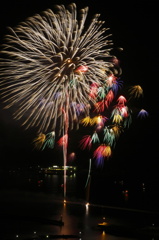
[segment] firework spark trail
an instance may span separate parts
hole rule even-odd
[[[30,128],[35,127],[39,135],[34,141],[35,145],[42,150],[47,146],[53,148],[56,136],[64,135],[58,141],[59,146],[63,146],[64,170],[64,197],[66,194],[66,170],[68,138],[69,131],[74,128],[78,128],[80,124],[89,128],[94,128],[94,134],[84,136],[80,143],[81,149],[90,148],[94,145],[99,145],[92,156],[97,159],[97,165],[103,165],[103,160],[110,157],[112,150],[121,132],[131,124],[131,111],[127,105],[127,99],[123,96],[117,96],[118,91],[123,84],[117,77],[122,73],[118,63],[118,59],[110,54],[112,47],[112,40],[109,39],[111,35],[107,32],[109,28],[103,28],[104,21],[99,20],[100,14],[95,14],[92,20],[89,24],[87,23],[88,7],[81,9],[78,14],[74,3],[65,8],[65,5],[57,5],[55,13],[50,9],[30,17],[14,28],[10,28],[1,47],[0,58],[0,80],[1,96],[6,108],[14,107],[14,118],[21,121],[26,128]],[[138,99],[143,95],[143,91],[139,84],[130,88],[129,93],[129,100],[134,97]],[[145,110],[140,110],[138,117],[142,118],[149,115]],[[117,105],[111,111],[109,108],[114,102],[112,101],[117,101]],[[103,141],[101,141],[102,134],[97,134],[103,130]],[[110,118],[105,116],[110,110]]]
[[[108,39],[111,35],[109,34],[103,35],[108,29],[102,27],[104,22],[98,20],[100,15],[96,14],[86,29],[85,25],[88,12],[88,7],[81,10],[78,17],[75,4],[71,4],[67,9],[62,5],[56,6],[57,14],[49,9],[40,14],[30,17],[13,29],[9,28],[9,32],[5,37],[5,41],[1,48],[0,69],[0,79],[1,95],[6,109],[15,106],[14,118],[18,120],[22,119],[25,128],[36,127],[40,133],[39,137],[34,140],[35,145],[42,150],[47,146],[52,148],[55,140],[55,132],[58,131],[59,135],[63,134],[63,136],[59,141],[59,145],[63,145],[64,175],[64,199],[66,196],[66,170],[67,156],[68,134],[69,128],[78,127],[81,118],[80,113],[77,109],[78,105],[82,106],[82,114],[88,117],[91,106],[95,104],[96,100],[90,97],[90,88],[93,83],[100,87],[112,72],[109,70],[115,66],[112,62],[107,61],[107,58],[113,57],[110,54],[112,41]],[[98,138],[97,133],[92,136],[93,141],[96,142]],[[41,132],[52,131],[46,135]]]
[[[78,17],[75,4],[71,4],[67,9],[62,5],[57,7],[57,14],[49,9],[40,14],[30,17],[13,29],[9,28],[10,32],[6,35],[4,44],[2,46],[0,64],[1,64],[0,77],[2,80],[0,84],[2,91],[2,97],[7,109],[15,105],[17,109],[14,114],[15,119],[22,119],[26,128],[33,127],[37,127],[40,132],[46,132],[48,129],[55,130],[59,118],[62,124],[65,120],[61,109],[65,106],[66,93],[66,89],[69,95],[69,108],[68,113],[69,119],[72,129],[79,121],[79,117],[75,108],[70,107],[73,102],[79,104],[83,103],[85,115],[89,114],[91,101],[94,104],[94,99],[89,99],[88,95],[90,91],[90,85],[94,82],[100,86],[105,78],[106,79],[110,73],[110,69],[114,66],[112,62],[104,61],[107,57],[111,57],[110,53],[112,41],[108,40],[109,34],[103,35],[108,29],[102,27],[104,22],[98,20],[100,15],[96,14],[86,29],[85,24],[88,12],[88,7],[81,10]],[[78,67],[86,65],[87,71],[77,71]],[[64,127],[61,124],[60,129]],[[106,71],[101,71],[102,68]]]

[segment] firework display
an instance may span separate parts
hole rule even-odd
[[[38,137],[34,139],[35,146],[42,150],[46,147],[53,148],[55,144],[63,147],[65,166],[67,159],[67,149],[69,142],[68,133],[73,129],[77,129],[81,126],[90,130],[93,134],[86,134],[80,141],[79,146],[82,150],[87,149],[95,149],[92,155],[96,162],[97,166],[103,165],[105,159],[110,157],[117,140],[124,129],[129,127],[132,121],[132,111],[126,98],[120,93],[123,83],[120,77],[121,71],[116,57],[111,54],[113,42],[110,38],[109,28],[103,28],[104,22],[100,20],[100,14],[96,14],[89,23],[86,21],[88,13],[88,7],[82,9],[78,12],[74,3],[66,7],[59,4],[54,12],[50,9],[27,19],[14,28],[10,28],[1,47],[0,70],[0,78],[1,96],[6,108],[14,108],[14,118],[21,121],[26,128],[33,128],[37,129]],[[129,88],[129,99],[134,98],[140,98],[143,94],[142,88],[138,85]],[[138,117],[144,117],[148,115],[147,111],[139,109],[138,113]]]

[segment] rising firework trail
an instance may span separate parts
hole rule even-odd
[[[82,148],[91,147],[93,144],[98,145],[93,155],[97,160],[97,165],[103,165],[103,158],[110,157],[112,148],[123,129],[129,125],[131,120],[131,112],[126,105],[127,101],[124,96],[118,96],[116,104],[112,112],[111,116],[106,116],[109,107],[113,102],[117,96],[117,92],[121,88],[122,82],[118,77],[121,72],[117,58],[111,55],[112,45],[111,35],[108,28],[103,28],[104,22],[100,20],[100,14],[95,14],[91,21],[87,23],[88,6],[78,12],[74,3],[67,7],[60,5],[57,6],[54,12],[50,9],[28,18],[13,28],[10,28],[4,39],[4,42],[1,47],[0,66],[0,80],[1,96],[6,108],[13,108],[13,115],[16,120],[20,120],[26,129],[31,128],[37,129],[38,136],[34,141],[35,145],[42,150],[47,146],[52,149],[58,137],[58,146],[62,146],[64,162],[64,196],[66,196],[66,170],[68,142],[68,134],[71,129],[78,129],[80,124],[94,129],[92,134],[84,138],[81,144]],[[132,88],[130,93],[138,97],[141,90],[138,86],[136,89]],[[104,128],[103,143],[99,137],[98,132]]]

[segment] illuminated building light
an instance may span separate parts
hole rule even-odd
[[[43,169],[46,174],[58,174],[64,171],[65,170],[66,170],[66,174],[73,174],[75,173],[77,168],[73,166],[64,166],[52,165],[54,166]]]

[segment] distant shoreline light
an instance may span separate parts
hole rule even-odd
[[[61,166],[53,165],[52,167],[44,168],[43,169],[45,174],[57,174],[62,172],[62,174],[65,169],[66,171],[66,173],[69,174],[73,174],[75,173],[77,168],[75,167],[77,166]]]

